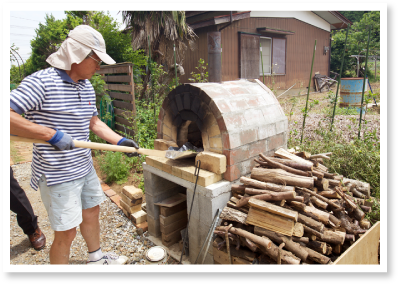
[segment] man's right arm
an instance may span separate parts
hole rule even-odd
[[[53,137],[56,132],[56,130],[31,122],[24,118],[13,110],[14,109],[10,108],[10,134],[28,138],[39,139],[47,141]]]

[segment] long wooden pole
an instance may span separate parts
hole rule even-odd
[[[363,105],[364,97],[364,93],[366,82],[367,65],[368,59],[369,46],[371,30],[371,27],[369,27],[369,31],[368,38],[366,54],[365,65],[365,71],[363,83],[362,93],[361,102],[360,115],[359,126],[358,135],[358,139],[360,139],[361,123],[362,119]]]
[[[350,25],[349,23],[348,26],[346,30],[346,35],[344,47],[342,60],[341,63],[340,72],[339,74],[337,86],[335,99],[334,104],[333,113],[332,118],[330,131],[332,131],[334,120],[336,107],[338,96],[339,89],[340,85],[342,72],[343,70],[345,53],[347,42]]]
[[[260,44],[260,48],[261,62],[262,68],[263,80],[263,84],[265,84],[264,74],[263,63],[262,49],[261,42]]]
[[[311,67],[310,76],[308,88],[307,95],[306,104],[303,121],[303,124],[301,138],[301,142],[299,143],[302,143],[303,139],[304,130],[305,126],[305,122],[307,114],[308,106],[309,95],[311,83],[313,68],[314,60],[315,56],[316,46],[317,40],[315,40],[315,42],[314,46],[312,62]]]

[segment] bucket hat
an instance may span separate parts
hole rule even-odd
[[[52,66],[64,70],[70,70],[73,63],[81,63],[91,51],[94,51],[101,60],[107,64],[113,64],[117,63],[106,53],[105,41],[100,33],[88,25],[79,25],[69,32],[67,39],[62,44],[60,48],[54,53],[49,56],[46,61]]]

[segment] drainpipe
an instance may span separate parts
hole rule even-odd
[[[217,31],[217,32],[207,32],[208,52],[208,81],[211,82],[221,83],[221,32]]]

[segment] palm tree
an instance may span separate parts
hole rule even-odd
[[[152,61],[169,66],[174,65],[173,44],[176,46],[176,62],[181,65],[183,60],[184,54],[188,47],[194,50],[194,41],[197,36],[191,28],[187,25],[184,11],[122,11],[123,22],[127,25],[125,31],[130,32],[132,40],[132,46],[133,50],[144,49],[148,54],[150,42],[150,52]]]

